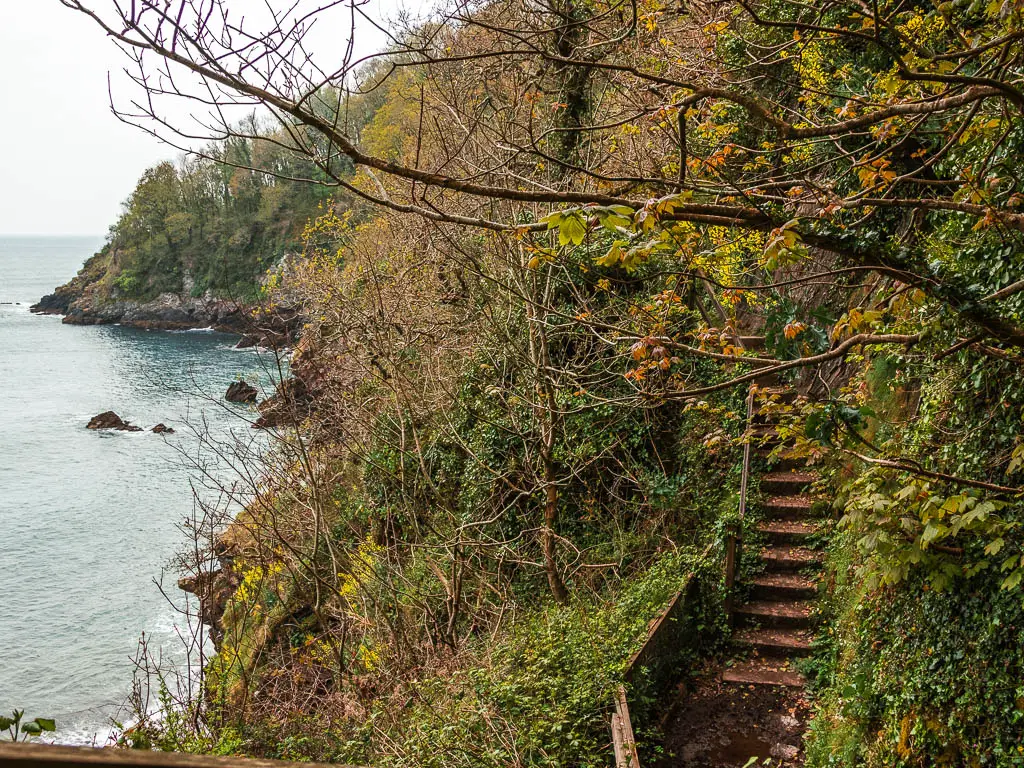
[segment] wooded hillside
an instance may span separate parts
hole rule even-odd
[[[653,616],[691,571],[707,574],[700,621],[709,656],[722,635],[724,535],[735,523],[748,385],[770,374],[801,395],[779,413],[787,453],[821,468],[820,493],[834,504],[824,591],[827,615],[811,664],[816,709],[807,765],[1017,765],[1024,732],[1021,475],[1024,178],[1023,8],[1007,2],[731,2],[702,5],[620,0],[454,3],[409,28],[393,27],[392,48],[370,63],[313,46],[310,20],[344,29],[352,9],[339,2],[235,22],[226,2],[140,3],[123,12],[76,0],[61,2],[91,16],[132,55],[140,73],[165,73],[163,91],[206,109],[194,89],[213,95],[210,139],[253,142],[237,185],[218,164],[197,167],[233,196],[220,221],[268,233],[303,210],[277,178],[303,175],[372,206],[365,218],[328,201],[309,222],[286,299],[301,301],[307,320],[282,399],[290,413],[258,471],[241,473],[247,510],[189,564],[220,568],[203,591],[219,642],[200,700],[129,738],[159,746],[395,765],[598,765],[611,761],[605,720],[626,662]],[[136,251],[140,286],[180,232],[205,232],[200,220],[164,216]],[[256,102],[277,121],[273,141],[224,120],[221,108]],[[156,109],[135,119],[181,140]],[[208,252],[207,281],[234,262]],[[133,237],[133,199],[119,236]]]

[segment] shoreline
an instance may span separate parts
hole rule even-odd
[[[183,297],[177,294],[165,293],[150,301],[120,300],[115,299],[99,300],[92,294],[74,291],[69,283],[28,307],[33,314],[61,316],[63,325],[116,325],[147,330],[177,331],[215,331],[239,336],[238,348],[257,346],[275,348],[292,345],[301,325],[301,319],[297,311],[285,308],[278,308],[269,312],[260,312],[258,307],[231,300],[209,297]]]

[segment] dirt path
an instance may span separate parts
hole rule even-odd
[[[680,690],[665,717],[664,754],[656,764],[657,768],[743,768],[748,765],[763,765],[768,757],[773,768],[786,768],[802,765],[802,738],[811,711],[803,689],[782,686],[742,685],[722,681],[723,664],[710,663],[685,690]],[[753,763],[748,762],[754,757],[759,758]]]
[[[760,565],[734,592],[737,602],[730,616],[733,627],[727,660],[711,662],[678,693],[662,720],[665,753],[658,768],[745,768],[768,765],[778,768],[802,765],[803,738],[810,712],[804,676],[799,670],[799,660],[809,655],[816,624],[817,581],[823,553],[817,548],[823,528],[815,516],[815,501],[811,492],[816,476],[801,459],[777,459],[770,454],[770,446],[780,443],[775,421],[776,404],[793,402],[796,393],[788,388],[752,388],[750,433],[758,437],[771,469],[759,477],[762,500],[756,525],[764,545],[758,552]]]

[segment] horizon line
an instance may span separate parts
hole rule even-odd
[[[51,233],[29,232],[0,232],[0,237],[91,237],[105,237],[107,233],[85,233],[81,232],[75,233]]]

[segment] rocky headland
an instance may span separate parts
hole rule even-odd
[[[185,330],[209,328],[217,331],[241,335],[238,347],[262,346],[275,348],[292,345],[301,323],[298,312],[276,306],[271,312],[259,311],[252,305],[235,300],[218,297],[209,292],[199,296],[174,293],[163,293],[146,300],[123,297],[107,278],[107,261],[99,254],[88,261],[76,277],[44,297],[30,308],[33,313],[63,316],[63,323],[75,325],[120,325],[151,330]]]

